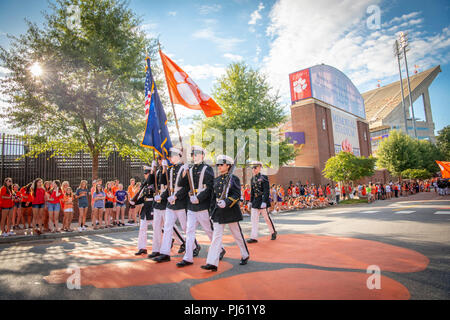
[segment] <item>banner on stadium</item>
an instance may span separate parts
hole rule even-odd
[[[360,156],[360,150],[358,133],[357,122],[355,117],[344,112],[340,111],[336,109],[331,109],[332,124],[334,140],[335,154],[337,154],[343,151],[351,152],[356,156]]]
[[[365,111],[364,100],[358,89],[346,75],[334,67],[323,65],[318,65],[299,71],[289,74],[291,93],[291,100],[292,104],[300,100],[306,99],[311,97],[317,99],[361,118],[365,120]]]

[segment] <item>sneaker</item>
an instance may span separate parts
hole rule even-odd
[[[13,231],[12,231],[10,232],[9,233],[10,236],[14,236],[17,234]]]
[[[78,231],[81,232],[83,231],[83,228],[82,227],[78,227]]]

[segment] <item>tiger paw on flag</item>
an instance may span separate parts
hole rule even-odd
[[[178,104],[194,110],[202,110],[207,117],[213,117],[222,114],[222,110],[214,100],[209,96],[201,91],[197,84],[177,65],[160,50],[160,54],[165,74],[170,97],[173,104]]]

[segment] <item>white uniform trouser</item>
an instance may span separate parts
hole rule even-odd
[[[219,262],[220,255],[222,248],[222,240],[224,229],[226,224],[213,223],[213,237],[207,258],[206,263],[211,265],[218,266]],[[236,222],[227,224],[240,250],[242,259],[246,259],[249,255],[249,254],[241,228],[238,222]]]
[[[175,210],[170,209],[166,207],[165,214],[164,232],[162,244],[160,251],[160,253],[166,255],[170,255],[171,246],[172,242],[173,228],[175,225],[177,219],[179,220],[182,228],[185,233],[186,231],[186,226],[187,220],[186,213],[185,209]]]
[[[140,222],[139,232],[138,241],[138,250],[145,249],[146,249],[147,245],[147,237],[148,225],[153,223],[151,222],[153,221],[148,221],[145,219],[141,219]]]
[[[153,212],[153,231],[152,248],[152,252],[160,252],[161,245],[162,239],[162,234],[164,223],[164,218],[165,210],[154,209]]]
[[[152,252],[160,252],[162,241],[163,236],[164,218],[166,210],[154,209],[153,212],[153,231],[152,248]],[[177,243],[182,244],[184,240],[181,236],[181,234],[175,224],[173,228],[175,232],[173,236]]]
[[[262,209],[252,208],[251,211],[251,220],[252,224],[251,237],[249,238],[257,240],[258,234],[259,222],[259,218],[260,214],[262,214],[268,226],[271,233],[272,235],[275,231],[275,229],[272,221],[268,213],[268,212],[267,208]]]
[[[205,210],[196,212],[189,210],[187,212],[187,219],[186,242],[186,247],[185,254],[183,260],[190,262],[193,262],[193,252],[195,245],[195,235],[197,226],[200,222],[200,224],[207,235],[212,242],[213,231],[211,221],[209,215],[208,210]]]

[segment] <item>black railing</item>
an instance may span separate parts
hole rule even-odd
[[[75,190],[79,184],[81,180],[87,180],[89,186],[92,185],[92,157],[86,153],[80,152],[73,156],[66,157],[55,155],[52,157],[53,151],[44,152],[35,157],[25,157],[32,145],[32,140],[26,137],[1,133],[1,146],[0,150],[1,154],[0,162],[1,176],[1,185],[6,177],[10,177],[21,187],[37,178],[41,178],[45,181],[59,180],[69,182],[71,187]],[[142,168],[145,163],[138,159],[124,158],[120,157],[118,151],[113,151],[108,156],[104,155],[99,155],[98,170],[98,177],[102,179],[104,184],[115,179],[119,179],[126,191],[130,178],[134,178],[138,181],[142,180]]]

